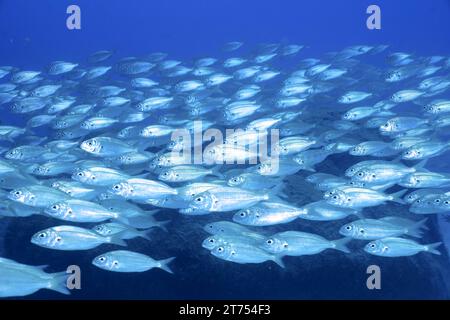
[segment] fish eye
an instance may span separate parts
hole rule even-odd
[[[15,191],[15,193],[13,193],[17,196],[19,196],[23,193],[20,191]]]
[[[442,201],[439,199],[435,199],[435,203],[440,203]]]
[[[84,175],[82,172],[78,172],[77,175],[81,177]]]
[[[197,197],[195,200],[195,201],[200,202],[202,202],[202,198],[201,197]],[[212,227],[212,226],[211,225],[211,227]]]
[[[273,244],[273,240],[271,239],[269,239],[265,242],[269,245],[272,245]]]
[[[376,178],[376,175],[374,174],[371,176],[374,178]]]
[[[120,186],[119,185],[115,185],[114,188],[115,190],[119,190],[120,188]]]
[[[449,201],[445,201],[444,204],[447,205],[450,203]]]
[[[107,259],[103,256],[98,259],[100,262],[105,262],[106,260]]]
[[[372,243],[371,245],[370,243],[370,248],[375,248],[376,246],[376,245]]]
[[[357,174],[359,175],[358,176],[362,177],[363,175],[363,173],[361,172]]]
[[[211,243],[214,243],[215,242],[214,239],[209,239],[210,244]]]
[[[246,214],[243,212],[241,212],[240,215],[241,217],[245,217]]]
[[[338,198],[339,197],[335,195],[334,197],[333,195],[333,199],[337,200]]]
[[[46,233],[41,233],[37,236],[40,238],[45,238],[46,237]]]
[[[54,210],[56,210],[60,207],[57,205],[53,205],[52,208]]]
[[[61,242],[62,238],[58,237],[56,239],[57,242]]]
[[[218,247],[217,251],[219,252],[223,252],[224,250],[224,248],[222,247]]]
[[[351,226],[347,226],[346,229],[347,230],[349,231],[353,228]]]
[[[362,235],[363,233],[364,235],[365,231],[364,229],[360,229],[359,231]]]

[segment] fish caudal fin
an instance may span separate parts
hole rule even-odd
[[[173,272],[168,265],[171,261],[172,261],[177,257],[171,257],[166,259],[160,260],[158,261],[158,265],[157,267],[169,273],[173,274]]]
[[[426,251],[432,253],[432,254],[441,255],[441,252],[436,249],[438,247],[443,243],[441,242],[437,242],[435,243],[429,244],[424,246],[425,250]]]
[[[364,219],[365,217],[365,216],[362,211],[358,210],[356,210],[351,214],[361,219]]]
[[[149,228],[155,225],[155,222],[153,216],[149,215],[149,216],[139,214],[139,215],[134,216],[130,217],[124,217],[119,219],[121,222],[131,227],[140,229]]]
[[[395,193],[390,194],[391,199],[389,200],[400,204],[406,204],[406,202],[401,198],[407,193],[408,189],[403,189],[405,190],[401,190]]]
[[[338,144],[336,143],[332,143],[328,144],[323,148],[331,154],[329,155],[338,153],[342,153],[345,151],[339,151]]]
[[[211,173],[210,174],[217,177],[221,179],[223,179],[226,177],[220,172],[221,166],[222,168],[222,165],[218,165],[216,166],[211,169]]]
[[[420,162],[412,168],[416,169],[414,170],[417,171],[423,170],[428,161],[428,159],[425,159],[421,161]]]
[[[137,236],[145,239],[150,241],[151,239],[150,234],[149,236],[150,231],[146,230],[142,230],[144,231],[137,231],[136,234]]]
[[[280,198],[281,197],[287,198],[288,196],[287,195],[283,193],[284,185],[284,183],[279,183],[269,190],[269,191],[266,195],[267,201],[279,202],[282,201]]]
[[[48,289],[67,295],[71,294],[70,293],[69,289],[67,288],[67,284],[68,274],[65,272],[60,272],[51,274],[50,273],[51,277],[49,284]]]
[[[422,229],[428,229],[425,224],[428,219],[429,218],[425,218],[425,219],[419,221],[409,228],[407,229],[406,234],[410,236],[419,238],[423,236]]]
[[[167,227],[167,225],[172,221],[170,220],[166,220],[164,221],[158,221],[156,226],[166,232],[168,232]]]
[[[349,237],[345,237],[340,239],[332,241],[331,241],[333,245],[332,248],[345,253],[350,253],[350,251],[346,245],[353,239]]]
[[[121,232],[109,237],[107,237],[107,242],[113,244],[123,246],[127,246],[127,244],[122,238],[123,234],[127,232],[128,231],[123,231]]]

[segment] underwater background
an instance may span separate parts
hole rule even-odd
[[[204,56],[221,57],[221,45],[230,41],[242,41],[249,50],[259,43],[296,43],[308,46],[295,59],[321,57],[324,53],[357,44],[388,44],[391,51],[401,51],[423,56],[450,55],[450,0],[351,1],[249,0],[126,0],[38,0],[0,0],[0,65],[11,65],[24,69],[39,70],[54,60],[84,61],[89,54],[102,49],[113,50],[118,57],[138,56],[157,51],[167,52],[171,58],[187,61]],[[178,257],[172,265],[173,275],[160,270],[131,274],[108,273],[91,265],[92,258],[105,251],[103,247],[86,251],[70,252],[54,251],[32,245],[30,241],[31,234],[55,224],[51,219],[39,216],[0,219],[0,255],[31,265],[49,264],[48,272],[64,270],[68,265],[80,265],[82,272],[82,290],[72,290],[70,297],[55,292],[42,290],[24,299],[42,299],[448,299],[450,295],[450,224],[444,215],[429,215],[429,230],[423,238],[424,243],[445,241],[441,256],[422,254],[411,257],[391,259],[367,255],[351,242],[352,254],[346,255],[333,251],[311,256],[285,258],[286,270],[271,263],[239,265],[217,259],[200,246],[206,235],[201,226],[212,220],[209,216],[188,217],[171,210],[160,214],[172,220],[167,233],[158,229],[151,232],[152,242],[140,238],[129,241],[129,248],[150,254],[155,258]],[[320,199],[320,194],[301,193],[307,186],[303,178],[310,174],[302,171],[295,176],[288,178],[291,202],[300,205],[312,199]],[[332,156],[316,168],[318,172],[335,173],[355,163],[356,158],[342,154]],[[366,8],[373,3],[379,5],[382,13],[382,30],[368,30],[366,26]],[[366,286],[366,267],[373,264],[379,265],[382,271],[382,290],[368,290]],[[80,5],[82,17],[82,30],[66,29],[66,7],[72,4]],[[450,173],[450,153],[429,160],[426,168]],[[338,227],[349,221],[322,222],[320,233],[330,238],[339,238]],[[0,124],[23,125],[26,120],[1,108]],[[290,230],[319,231],[313,222],[298,220],[289,224]],[[369,210],[395,213],[406,208],[393,202]],[[275,233],[285,226],[267,228]],[[220,213],[225,219],[230,214]]]

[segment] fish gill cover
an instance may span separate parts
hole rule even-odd
[[[24,1],[0,1],[1,19],[0,91],[0,297],[51,299],[133,298],[138,299],[324,299],[392,299],[407,298],[448,299],[450,180],[449,154],[450,102],[450,72],[449,38],[447,2],[410,1],[407,16],[402,5],[378,1],[385,17],[381,30],[370,30],[366,24],[368,3],[344,7],[328,0],[322,14],[317,4],[300,5],[288,0],[284,8],[272,1],[259,1],[259,20],[253,16],[257,9],[250,3],[228,1],[211,4],[191,2],[153,3],[108,1],[77,1],[77,8],[65,11],[72,3],[61,1],[42,6]],[[393,21],[395,15],[404,22],[425,14],[417,23],[427,32],[412,33]],[[297,19],[313,12],[322,17],[330,15],[329,22]],[[372,269],[381,272],[381,279],[369,277]],[[109,30],[111,21],[117,21],[117,30]]]

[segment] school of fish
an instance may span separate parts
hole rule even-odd
[[[117,248],[92,257],[92,265],[110,272],[143,272],[157,267],[172,274],[170,252],[161,260],[151,258],[152,253],[126,250],[127,240],[139,237],[152,241],[147,232],[156,226],[175,234],[170,221],[160,221],[158,211],[174,211],[173,217],[208,215],[216,219],[204,226],[205,238],[202,244],[214,257],[239,264],[273,262],[284,268],[283,256],[315,255],[330,248],[350,256],[349,241],[368,254],[384,257],[401,257],[419,254],[440,254],[439,243],[424,243],[421,238],[428,228],[425,214],[444,214],[450,211],[450,173],[427,170],[427,160],[447,154],[450,148],[447,132],[450,128],[450,56],[422,56],[393,50],[387,45],[356,45],[308,59],[306,46],[269,43],[248,48],[238,41],[225,44],[218,56],[183,61],[170,58],[164,53],[154,53],[136,57],[117,58],[113,51],[98,51],[82,62],[54,61],[41,70],[23,70],[15,66],[0,66],[0,214],[1,220],[41,215],[52,219],[54,226],[44,230],[29,230],[30,245],[55,250],[88,250],[107,244]],[[44,266],[32,266],[0,256],[0,297],[25,296],[44,288],[67,294],[66,273],[47,273]],[[317,222],[334,221],[341,238],[304,232],[288,226],[290,222],[303,219]],[[381,218],[372,217],[365,208],[379,207],[388,203],[410,211],[406,216],[381,214]],[[226,136],[224,141],[211,145],[209,139],[194,139],[211,129],[242,129]],[[341,167],[337,176],[318,168],[345,154],[354,163],[349,167]],[[286,193],[309,194],[319,190],[322,196],[309,203],[294,203]],[[286,190],[286,180],[294,175],[308,184],[306,189]],[[194,151],[201,147],[200,161],[178,156],[180,150]],[[268,158],[262,158],[261,136],[268,142]],[[273,234],[267,232],[267,226],[282,226],[284,231]],[[24,125],[9,123],[10,112],[20,118]],[[188,133],[189,139],[173,135],[181,130]],[[276,131],[280,137],[274,142],[268,138]],[[353,221],[345,224],[338,221],[348,217]]]

